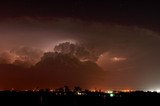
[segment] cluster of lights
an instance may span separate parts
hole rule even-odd
[[[112,91],[108,90],[110,91],[105,91],[105,93],[109,93],[110,94],[114,92]]]
[[[134,90],[124,89],[126,90],[121,90],[121,92],[134,92]]]
[[[151,92],[155,92],[160,93],[160,89],[157,89],[153,90],[148,90]]]
[[[114,97],[115,96],[114,91],[108,90],[109,91],[105,91],[105,93],[109,94],[110,97]]]
[[[123,92],[127,93],[128,92],[134,92],[134,90],[126,89],[124,90],[116,91],[108,90],[104,92],[108,94],[109,94],[110,97],[114,97],[116,93]]]

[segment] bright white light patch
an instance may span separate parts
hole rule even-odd
[[[159,93],[160,93],[160,89],[155,90]]]
[[[148,90],[151,92],[155,92],[160,93],[160,89],[157,89],[153,90]]]
[[[114,62],[125,61],[127,59],[123,57],[114,57],[110,59]]]
[[[110,97],[114,97],[116,95],[112,93],[111,92]]]

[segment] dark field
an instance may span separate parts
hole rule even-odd
[[[123,93],[125,92],[118,92],[112,93],[113,95],[107,93],[101,92],[89,92],[91,91],[76,92],[70,91],[70,92],[44,91],[1,91],[0,94],[0,106],[110,106],[117,105],[115,106],[121,105],[125,106],[124,105],[128,106],[133,105],[137,106],[138,105],[152,105],[150,106],[156,105],[158,106],[160,103],[160,94],[156,92],[145,92],[141,91],[129,92]]]

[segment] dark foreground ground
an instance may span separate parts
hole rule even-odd
[[[160,106],[160,94],[155,92],[144,92],[140,91],[124,93],[123,92],[113,93],[114,95],[110,96],[112,95],[106,93],[100,92],[60,92],[40,91],[35,91],[37,92],[29,91],[0,91],[0,106],[112,106],[114,105],[119,106],[117,105],[124,106],[132,106],[130,105],[136,106],[141,105]]]

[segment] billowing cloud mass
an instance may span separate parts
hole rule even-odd
[[[21,47],[14,48],[10,50],[10,53],[16,56],[15,60],[18,60],[27,62],[33,64],[38,63],[36,62],[40,61],[40,57],[43,55],[43,51],[39,49],[31,48],[32,47],[19,46]]]
[[[155,32],[149,29],[142,28],[135,26],[125,26],[121,25],[96,22],[85,22],[85,21],[68,18],[64,19],[48,18],[48,19],[37,17],[38,18],[26,17],[22,17],[1,22],[0,29],[0,37],[2,38],[0,48],[1,52],[0,56],[1,70],[1,75],[6,77],[1,77],[1,88],[5,88],[5,85],[9,87],[19,85],[21,84],[11,84],[11,81],[8,85],[8,80],[14,79],[16,83],[23,83],[22,79],[25,79],[26,82],[30,80],[31,86],[28,83],[28,87],[38,86],[44,87],[46,86],[53,87],[65,84],[72,85],[79,85],[90,88],[93,87],[98,87],[112,89],[121,89],[125,88],[142,89],[146,89],[152,86],[157,86],[160,82],[159,78],[160,58],[159,56],[160,52],[160,39],[159,32]],[[32,64],[30,68],[20,69],[24,67],[18,68],[20,63],[22,67],[27,62]],[[13,74],[11,77],[9,73],[14,73],[15,69],[18,74]],[[6,64],[11,64],[7,67]],[[8,68],[10,67],[16,67],[14,68]],[[26,77],[21,77],[23,75]],[[59,83],[54,83],[56,81]],[[33,79],[34,85],[32,82]]]
[[[43,73],[41,77],[43,77],[44,81],[49,80],[46,82],[50,82],[51,85],[60,85],[58,86],[68,85],[74,87],[72,86],[78,85],[80,86],[89,88],[90,87],[94,87],[98,86],[101,87],[103,82],[104,77],[103,74],[104,73],[103,71],[96,63],[89,61],[82,62],[71,54],[66,54],[54,52],[47,52],[49,53],[45,53],[43,57],[42,56],[41,61],[36,64],[35,68],[39,70],[39,72],[41,72]],[[49,71],[50,75],[48,76],[47,72],[48,73]],[[49,83],[45,83],[43,84],[47,84]],[[46,68],[47,66],[47,70]]]
[[[39,49],[33,48],[32,47],[20,46],[21,47],[12,48],[12,49],[1,53],[0,56],[0,63],[5,64],[12,64],[21,65],[19,64],[23,65],[26,64],[26,66],[30,66],[35,64],[39,61],[40,61],[41,56],[43,55],[43,51]]]
[[[104,72],[96,63],[89,61],[82,62],[71,54],[66,54],[54,52],[45,52],[40,61],[35,65],[31,67],[23,67],[22,65],[6,64],[0,64],[0,81],[1,85],[0,87],[4,89],[9,89],[13,87],[16,89],[25,89],[44,88],[54,88],[66,85],[71,86],[69,87],[79,86],[87,88],[97,87],[101,88],[102,86],[105,82],[103,81],[105,77]]]
[[[7,64],[12,62],[12,58],[14,57],[9,53],[7,52],[2,52],[0,55],[0,63],[3,64],[3,63],[7,63]]]
[[[75,43],[77,44],[75,44],[68,42],[63,42],[65,43],[61,43],[55,46],[54,51],[56,52],[60,52],[64,54],[70,54],[76,57],[82,61],[87,61],[87,60],[91,61],[96,62],[99,56],[99,55],[96,54],[88,48],[86,47],[84,46],[86,45]]]

